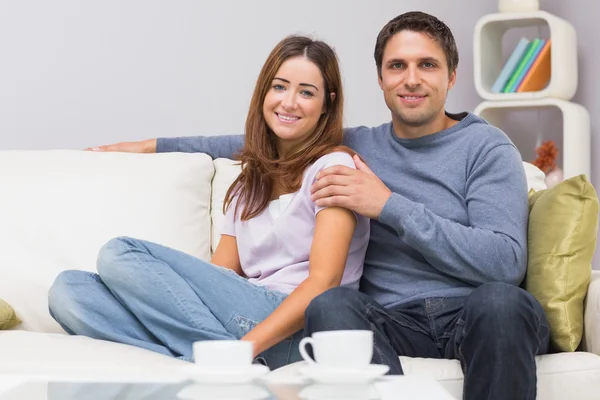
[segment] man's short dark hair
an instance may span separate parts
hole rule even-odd
[[[411,11],[398,16],[387,23],[382,29],[378,35],[376,43],[374,55],[379,75],[381,78],[383,56],[386,45],[390,38],[402,31],[406,30],[425,33],[431,38],[439,43],[443,50],[446,56],[449,73],[455,71],[458,65],[459,57],[455,40],[449,27],[437,18],[429,14],[417,11]]]

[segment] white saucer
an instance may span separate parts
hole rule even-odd
[[[379,395],[372,384],[366,384],[350,385],[346,383],[334,384],[322,384],[318,383],[303,388],[298,395],[301,399],[308,400],[371,400],[378,399]]]
[[[353,369],[328,368],[318,365],[309,365],[300,369],[300,373],[307,377],[312,379],[317,382],[329,384],[343,383],[352,384],[359,384],[366,383],[386,374],[389,370],[389,365],[371,364],[363,368]]]
[[[237,384],[248,383],[270,372],[270,370],[267,366],[260,364],[251,364],[250,366],[242,368],[235,368],[221,369],[202,367],[192,364],[185,369],[185,375],[198,382],[213,384],[224,384],[222,383]]]
[[[261,400],[269,397],[269,392],[263,388],[252,384],[230,385],[217,385],[198,383],[197,383],[184,387],[177,395],[180,399],[193,400],[212,400],[216,399],[223,400]]]

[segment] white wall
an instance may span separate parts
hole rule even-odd
[[[346,93],[346,125],[375,125],[390,119],[377,84],[373,53],[376,35],[387,21],[399,14],[415,9],[435,14],[447,23],[454,32],[460,54],[457,84],[450,94],[447,110],[454,112],[473,109],[481,101],[474,89],[472,73],[472,38],[475,22],[483,15],[497,11],[497,0],[304,0],[300,2],[268,0],[0,0],[0,149],[21,149],[82,148],[100,144],[162,136],[208,135],[242,132],[247,108],[256,77],[265,58],[276,42],[290,33],[311,33],[335,46],[340,58]],[[594,134],[600,121],[597,71],[600,67],[600,54],[596,50],[600,25],[594,16],[597,0],[577,0],[577,8],[563,0],[540,0],[542,8],[571,21],[578,33],[580,66],[579,89],[574,101],[587,107],[592,116],[592,183],[600,190],[600,145]],[[594,265],[600,269],[600,241]],[[560,124],[551,117],[548,125]],[[534,114],[531,126],[537,121]]]
[[[453,29],[460,49],[459,83],[453,91],[449,105],[451,112],[472,109],[479,101],[472,83],[472,31],[475,21],[482,15],[495,10],[496,0],[464,0],[451,2],[435,0],[305,0],[301,2],[225,0],[214,1],[186,0],[0,0],[0,149],[81,148],[99,144],[161,136],[237,133],[242,132],[248,105],[257,75],[270,50],[283,37],[292,33],[313,34],[334,46],[340,57],[346,92],[346,125],[375,125],[390,119],[377,84],[373,52],[376,35],[387,21],[399,14],[414,9],[435,13]]]

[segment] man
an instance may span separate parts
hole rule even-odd
[[[471,113],[452,115],[444,111],[447,92],[455,85],[458,54],[451,30],[435,17],[419,12],[408,12],[390,21],[377,36],[375,55],[379,82],[393,121],[374,128],[360,127],[345,130],[345,143],[359,153],[367,164],[356,158],[357,170],[339,166],[322,171],[312,190],[316,205],[345,207],[371,218],[371,235],[360,292],[339,287],[329,290],[312,301],[305,315],[305,334],[326,330],[349,329],[371,329],[375,335],[373,362],[389,365],[391,374],[402,374],[399,356],[459,359],[465,376],[464,395],[465,399],[534,399],[536,395],[536,373],[535,356],[548,351],[549,329],[542,307],[531,295],[518,287],[525,274],[527,259],[527,184],[519,153],[506,135]],[[109,146],[99,150],[205,152],[214,157],[231,157],[242,147],[242,136],[175,138]]]

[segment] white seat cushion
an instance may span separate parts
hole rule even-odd
[[[31,378],[82,381],[86,380],[99,381],[149,381],[153,380],[168,381],[181,380],[181,376],[176,375],[177,371],[184,371],[190,363],[137,347],[79,336],[71,336],[63,334],[20,331],[2,331],[0,335],[0,376],[19,375]]]
[[[577,352],[546,355],[537,357],[538,395],[538,400],[561,400],[573,398],[582,399],[598,399],[600,392],[600,356],[591,353]],[[428,377],[434,378],[452,395],[458,399],[462,398],[463,386],[463,374],[458,360],[446,360],[421,358],[399,357],[406,375]],[[299,362],[277,369],[268,377],[274,381],[293,382],[298,380],[299,370],[305,363]]]
[[[98,251],[104,243],[115,236],[130,236],[160,243],[204,259],[210,257],[210,204],[211,182],[214,172],[212,161],[207,155],[178,153],[153,154],[106,153],[58,150],[54,151],[0,151],[0,277],[0,296],[12,306],[23,321],[21,328],[29,331],[63,332],[50,316],[47,309],[47,292],[59,272],[68,269],[95,271]]]
[[[561,400],[570,398],[585,399],[597,399],[600,392],[600,356],[583,352],[565,353],[553,354],[536,357],[538,382],[538,399],[551,400]],[[458,360],[441,360],[418,358],[400,357],[406,375],[431,376],[437,380],[454,396],[461,399],[463,387],[463,374]]]

